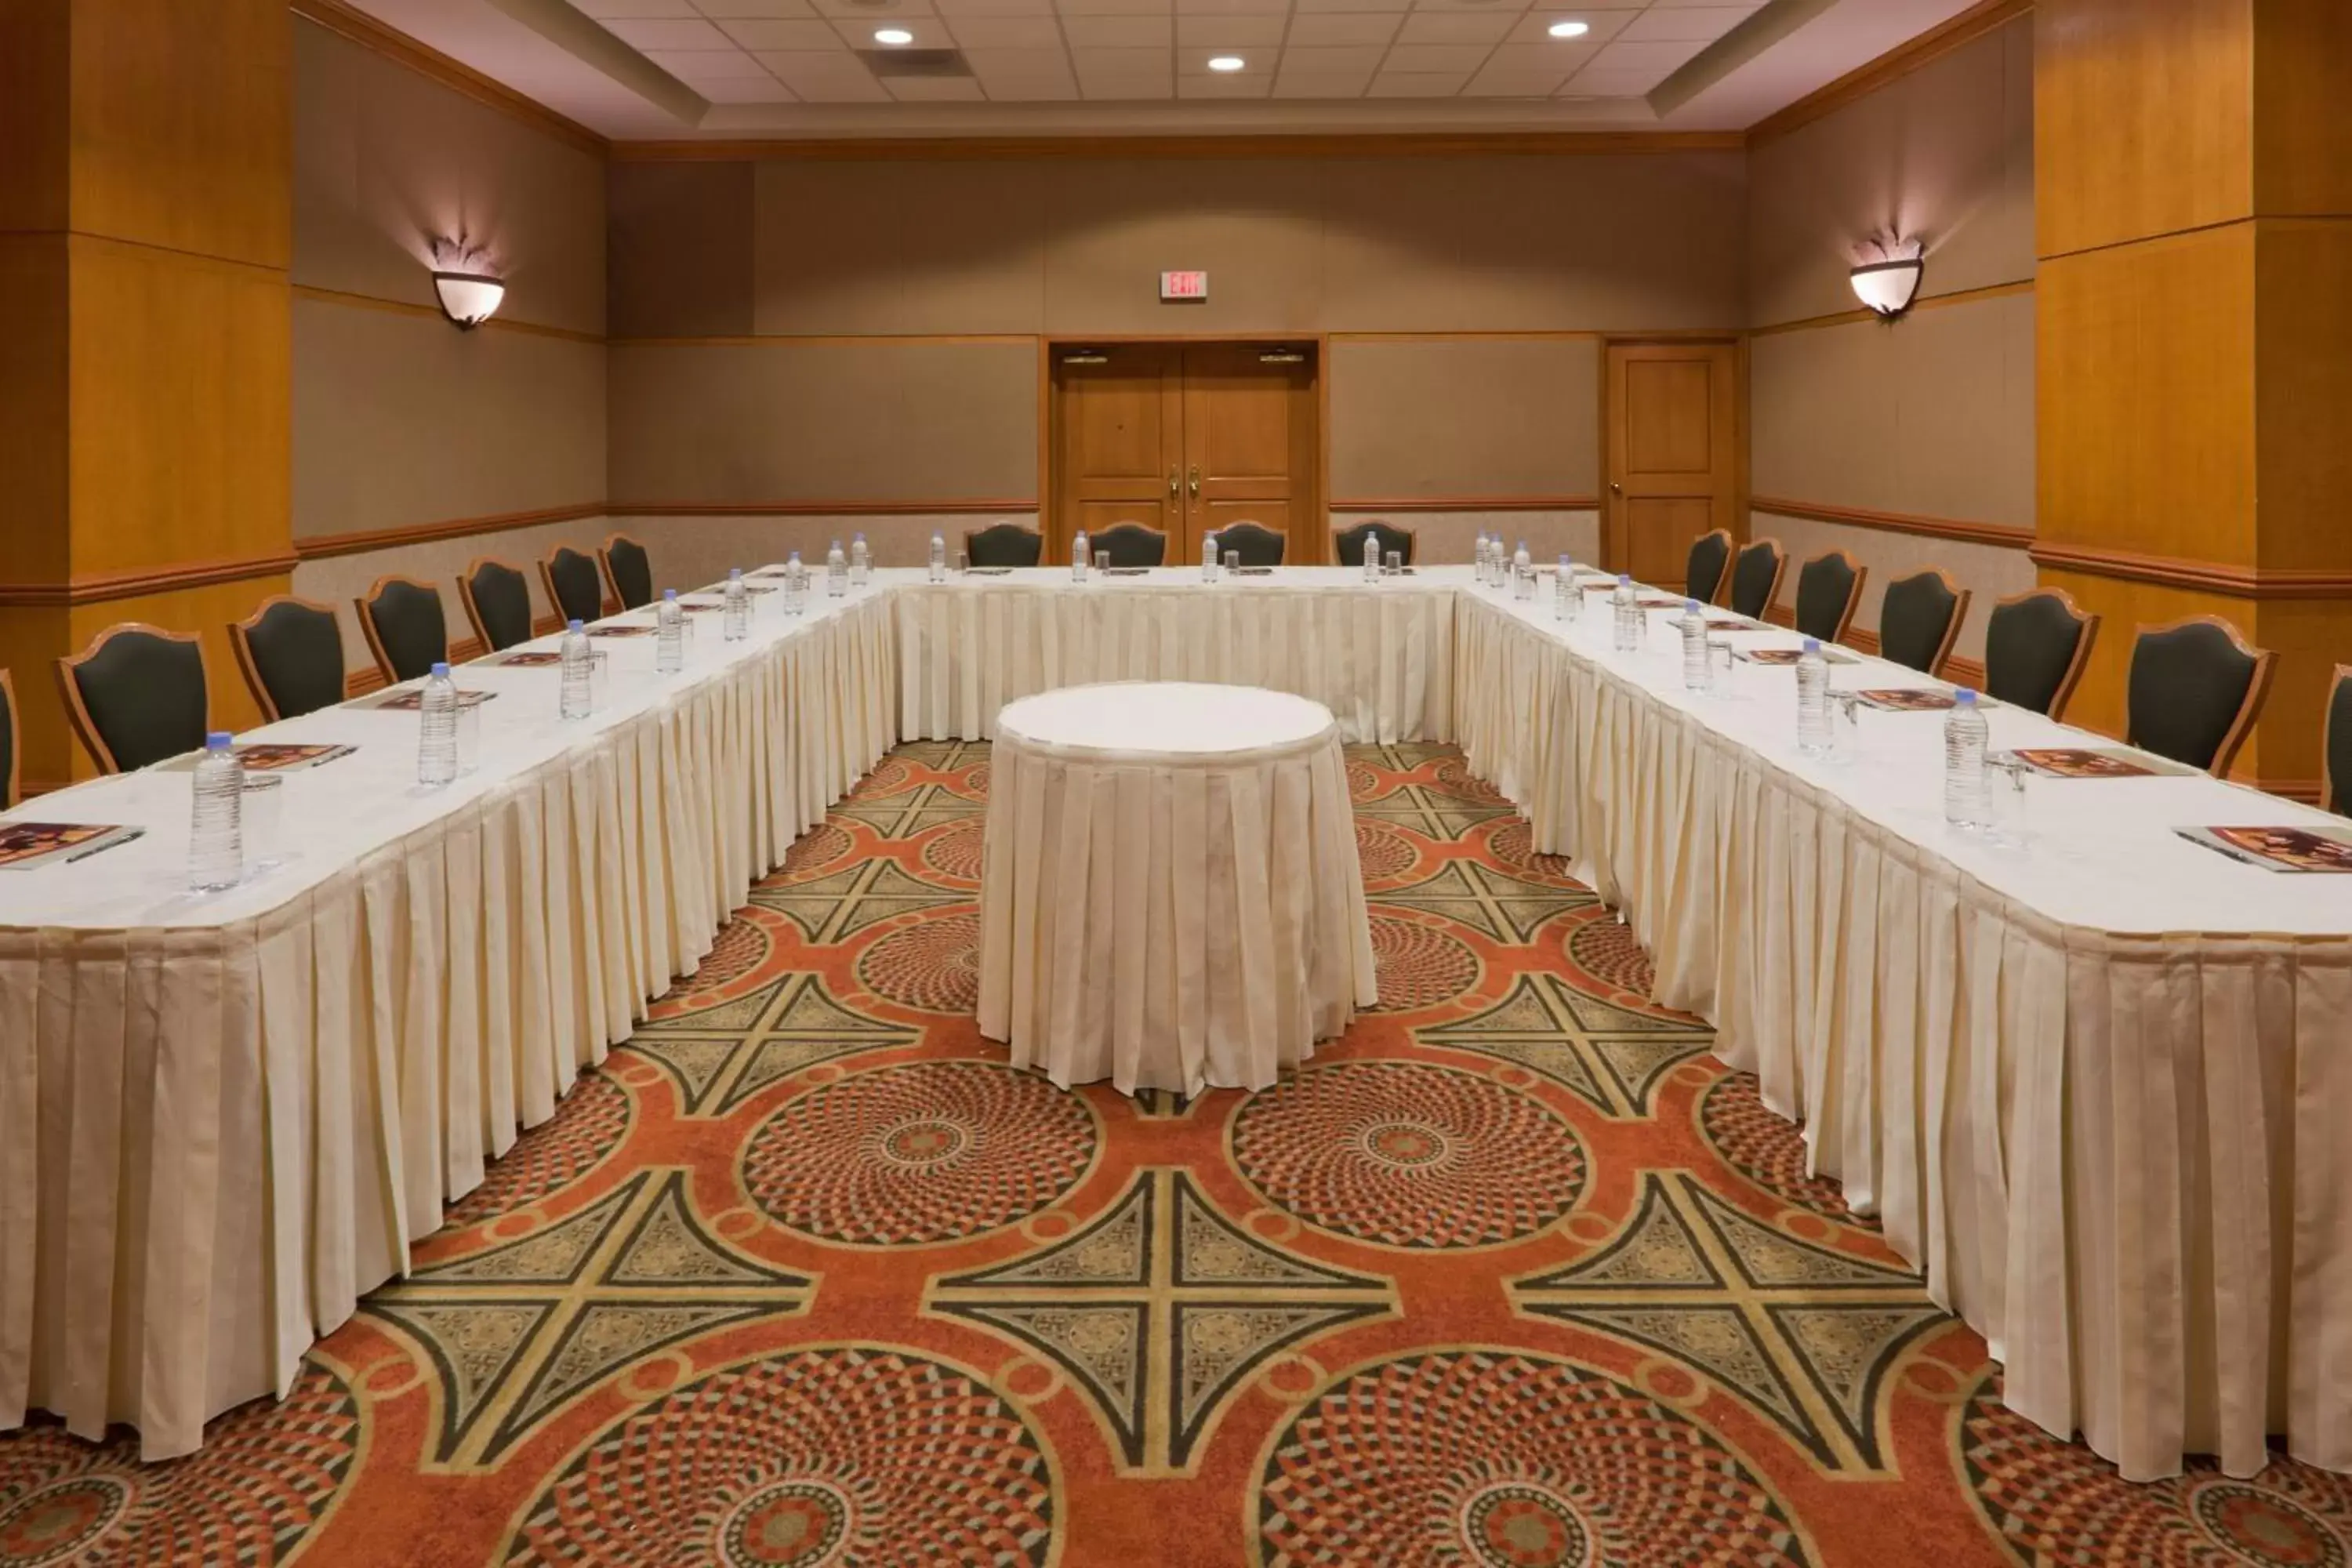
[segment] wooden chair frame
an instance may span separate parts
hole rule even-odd
[[[0,667],[0,707],[5,707],[5,731],[8,742],[9,765],[5,776],[0,776],[0,810],[12,809],[18,801],[21,784],[22,763],[21,717],[9,670]]]
[[[1778,602],[1780,589],[1785,581],[1790,555],[1784,545],[1775,535],[1750,539],[1744,544],[1737,543],[1726,568],[1723,582],[1724,605],[1728,608],[1740,557],[1758,547],[1769,546],[1774,553],[1776,567],[1768,594],[1757,617],[1759,621],[1769,621],[1771,610]],[[1794,605],[1790,607],[1792,626]]]
[[[1838,547],[1822,552],[1801,563],[1797,593],[1801,593],[1803,569],[1821,562],[1834,560],[1842,562],[1851,574],[1848,597],[1832,635],[1824,641],[1841,645],[1845,643],[1859,607],[1869,575],[1869,570],[1849,551]],[[1798,604],[1793,596],[1790,604],[1792,626]],[[1784,574],[1787,563],[1784,552],[1782,569]]]
[[[1972,602],[1973,591],[1962,586],[1944,569],[1938,566],[1928,566],[1889,583],[1887,590],[1921,576],[1933,575],[1954,599],[1953,607],[1945,633],[1932,657],[1927,672],[1932,679],[1943,679],[1943,671],[1950,659]],[[1883,594],[1881,627],[1882,646],[1885,627]]]
[[[2074,657],[2053,693],[2046,716],[2054,722],[2063,722],[2064,713],[2086,668],[2103,618],[2099,614],[2083,611],[2065,589],[2047,586],[2039,586],[1995,600],[1994,609],[2021,604],[2037,597],[2055,597],[2081,626]],[[1988,638],[1991,626],[1988,620]]]
[[[272,595],[261,601],[245,619],[227,624],[229,642],[240,673],[266,721],[276,722],[283,717],[258,670],[249,643],[250,633],[271,608],[283,602],[333,616],[336,613],[333,605],[292,594]]]
[[[1414,563],[1418,559],[1418,529],[1379,518],[1360,518],[1343,527],[1331,527],[1328,531],[1328,542],[1332,563],[1338,565],[1361,567],[1360,556],[1353,562],[1342,559],[1341,536],[1366,524],[1375,524],[1381,530],[1391,533],[1401,534],[1412,541],[1413,546],[1412,555]]]
[[[2338,805],[2339,791],[2352,793],[2352,780],[2339,781],[2334,778],[2329,761],[2332,754],[2329,746],[2337,695],[2347,681],[2352,681],[2352,663],[2336,665],[2328,689],[2328,699],[2323,710],[2321,804],[2322,809],[2352,816],[2352,811],[2345,811]],[[5,689],[6,675],[5,670],[0,670],[0,689]]]
[[[1045,564],[1045,541],[1043,530],[1034,525],[1012,520],[1004,520],[977,528],[966,528],[961,535],[962,551],[968,566],[971,563],[971,542],[980,532],[992,531],[1003,528],[1013,528],[1037,540],[1039,543],[1038,563],[1041,566]]]
[[[625,608],[625,601],[611,566],[610,552],[614,542],[626,542],[649,555],[643,542],[616,531],[594,549],[594,558],[599,567],[605,595],[604,608],[610,613],[618,613]],[[660,596],[656,591],[646,608]]]
[[[1720,606],[1725,604],[1736,563],[1741,547],[1731,531],[1727,528],[1717,528],[1709,531],[1692,542],[1690,549],[1694,550],[1707,539],[1721,537],[1726,546],[1723,563],[1712,591],[1700,597],[1704,605]]]
[[[545,595],[561,629],[570,620],[569,613],[557,588],[552,574],[553,557],[561,551],[571,550],[575,553],[583,553],[571,545],[559,543],[551,547],[536,563]],[[583,618],[589,621],[602,619],[609,613],[608,605],[601,599],[607,573],[601,548],[586,555],[599,569],[600,598],[596,616]]]
[[[2258,720],[2275,673],[2277,654],[2248,643],[2237,626],[2223,616],[2199,614],[2158,626],[2143,625],[2137,629],[2134,647],[2135,658],[2141,640],[2199,624],[2210,625],[2223,631],[2239,652],[2254,659],[2254,668],[2238,714],[2226,731],[2206,772],[2215,779],[2225,777],[2229,767]],[[2126,732],[2126,744],[2137,744],[2135,737]]]
[[[439,590],[434,584],[402,574],[389,574],[377,577],[364,595],[354,598],[355,611],[372,658],[387,686],[397,686],[404,678],[397,675],[381,641],[369,606],[389,584],[399,584],[409,585],[437,595]],[[445,656],[446,651],[445,616]]]
[[[527,604],[528,596],[529,573],[516,563],[500,557],[474,557],[457,580],[461,605],[475,639],[486,657],[494,651],[488,632],[475,600],[473,585],[475,576],[481,568],[493,565],[513,572],[523,580]],[[534,636],[537,632],[538,621],[534,615],[530,630]]]
[[[114,624],[99,631],[79,654],[57,658],[54,668],[74,736],[105,775],[120,774],[123,770],[100,735],[80,695],[76,670],[97,655],[115,637],[128,633],[145,633],[170,642],[194,644],[196,647],[199,668],[209,691],[209,672],[205,668],[201,638],[197,633],[173,631],[152,624],[134,621]],[[210,722],[209,703],[207,700],[206,728]]]

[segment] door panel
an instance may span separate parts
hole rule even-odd
[[[1191,344],[1183,349],[1183,421],[1187,513],[1181,548],[1182,560],[1198,561],[1202,537],[1213,530],[1243,520],[1286,531],[1292,515],[1305,516],[1311,489],[1313,396],[1310,364],[1267,363],[1263,346],[1247,344]],[[1311,541],[1293,537],[1287,548],[1290,561],[1316,560]]]
[[[1738,454],[1737,347],[1729,342],[1609,345],[1607,437],[1609,479],[1603,536],[1608,564],[1652,584],[1678,586],[1685,579],[1689,546],[1697,537],[1717,527],[1738,532],[1737,514]]]
[[[1128,344],[1102,350],[1106,363],[1073,363],[1058,353],[1054,368],[1055,493],[1048,530],[1047,560],[1066,560],[1074,529],[1083,525],[1090,533],[1125,521],[1172,531],[1181,528],[1183,500],[1178,478],[1183,454],[1181,354],[1163,344]]]

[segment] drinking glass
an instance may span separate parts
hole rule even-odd
[[[278,774],[249,774],[245,778],[241,805],[241,826],[247,867],[253,870],[268,869],[284,863],[280,845],[280,827],[285,779]]]
[[[1112,562],[1111,552],[1107,550],[1099,550],[1095,552],[1095,570],[1098,575],[1108,574],[1111,567]]]
[[[1831,707],[1832,727],[1829,758],[1835,763],[1851,764],[1858,759],[1860,752],[1860,714],[1864,705],[1858,693],[1832,691],[1828,693]]]
[[[1710,637],[1707,643],[1710,664],[1720,659],[1720,668],[1712,675],[1710,681],[1710,694],[1721,699],[1736,700],[1735,679],[1738,663],[1734,645],[1728,637]]]
[[[1223,568],[1227,574],[1235,574],[1239,572],[1241,565],[1241,553],[1237,551],[1226,551],[1223,556]]]
[[[1402,574],[1402,554],[1401,551],[1390,551],[1385,553],[1384,563],[1384,574],[1391,576]]]
[[[960,577],[967,573],[969,565],[967,551],[958,550],[952,555],[952,572]]]
[[[2029,816],[2029,784],[2033,769],[2014,758],[1997,762],[1988,759],[1986,765],[1987,791],[1990,799],[1990,837],[2001,847],[2017,849],[2028,848],[2032,842]]]

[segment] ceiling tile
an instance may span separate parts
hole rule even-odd
[[[1402,17],[1397,14],[1364,13],[1299,15],[1291,19],[1288,42],[1292,48],[1333,46],[1384,46],[1394,37]]]
[[[933,0],[935,9],[943,16],[950,18],[974,16],[1051,16],[1055,14],[1052,0]]]
[[[1591,46],[1547,40],[1541,44],[1507,43],[1497,47],[1481,70],[1482,74],[1500,71],[1523,76],[1551,76],[1551,90],[1591,60],[1596,51]]]
[[[1384,73],[1454,73],[1465,76],[1482,65],[1491,50],[1485,45],[1399,45],[1391,49]]]
[[[1652,69],[1669,75],[1705,47],[1703,40],[1627,42],[1622,37],[1601,49],[1592,63],[1592,68],[1631,71]]]
[[[698,14],[689,0],[572,0],[573,5],[583,14],[600,21],[623,17],[694,17]]]
[[[1453,72],[1385,72],[1375,78],[1368,89],[1367,96],[1374,98],[1443,98],[1455,96],[1469,78],[1466,71]]]
[[[1271,94],[1273,98],[1296,100],[1329,100],[1360,99],[1370,81],[1370,72],[1343,73],[1296,72],[1286,69],[1276,76]]]
[[[1490,46],[1503,39],[1518,18],[1515,13],[1452,13],[1418,10],[1406,17],[1396,40],[1401,44],[1469,44]]]
[[[1173,9],[1172,0],[1055,0],[1058,10],[1065,16],[1128,16],[1145,15],[1170,16]]]
[[[630,19],[612,18],[603,24],[624,41],[640,50],[721,50],[732,47],[730,41],[713,25],[701,19]]]
[[[1633,17],[1619,36],[1626,40],[1694,40],[1710,43],[1746,19],[1749,9],[1705,6],[1655,6]]]
[[[839,20],[863,20],[872,22],[887,17],[898,18],[932,15],[932,9],[928,0],[810,0],[821,15]]]
[[[772,77],[763,75],[757,79],[740,79],[701,84],[697,89],[709,101],[716,104],[774,103],[796,101],[796,96],[782,83]]]
[[[1280,16],[1179,16],[1176,24],[1176,42],[1180,50],[1221,53],[1254,47],[1276,48],[1283,41],[1286,19]]]
[[[767,53],[758,57],[793,91],[809,101],[832,102],[884,100],[887,96],[862,62],[845,50],[827,54],[801,52],[786,54]]]
[[[646,50],[646,58],[677,79],[690,85],[711,80],[767,79],[770,75],[764,67],[741,50],[676,52]]]
[[[1286,16],[1289,9],[1288,0],[1175,0],[1175,10],[1179,16],[1269,16],[1279,17]]]
[[[1528,14],[1515,24],[1507,40],[1516,43],[1547,42],[1559,47],[1574,47],[1589,51],[1612,38],[1633,13],[1601,14],[1540,10]],[[1587,23],[1590,31],[1572,39],[1551,39],[1548,30],[1555,22],[1579,19]]]
[[[790,19],[736,19],[721,24],[728,35],[745,48],[754,50],[807,50],[831,47],[835,38],[830,24],[812,16],[808,17]]]
[[[1655,88],[1666,73],[1653,71],[1598,70],[1589,68],[1570,79],[1557,96],[1568,98],[1628,98],[1643,96]]]
[[[1280,69],[1286,74],[1369,74],[1379,68],[1386,50],[1377,44],[1328,47],[1290,47],[1281,56]]]
[[[845,45],[852,49],[884,52],[892,47],[920,49],[948,49],[956,47],[945,22],[931,16],[880,15],[835,19],[831,25]],[[883,27],[903,30],[913,34],[912,43],[903,46],[879,46],[873,34]]]
[[[1270,70],[1263,73],[1207,74],[1179,76],[1176,95],[1181,99],[1213,100],[1260,99],[1269,96],[1273,78]]]
[[[1046,16],[965,17],[950,19],[948,26],[957,45],[967,50],[1025,51],[1030,50],[1050,51],[1057,60],[1061,58],[1062,33],[1056,18]]]
[[[1296,0],[1296,13],[1300,16],[1331,14],[1401,13],[1411,9],[1412,0]]]
[[[1158,16],[1072,16],[1062,18],[1062,30],[1071,47],[1128,47],[1166,50],[1171,44],[1172,18]]]
[[[807,17],[816,14],[806,0],[694,0],[698,8],[706,16],[720,20],[728,19],[763,18],[769,19]]]

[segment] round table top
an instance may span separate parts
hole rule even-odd
[[[998,739],[1068,754],[1097,754],[1104,758],[1178,758],[1211,762],[1270,752],[1279,752],[1323,741],[1337,731],[1335,721],[1327,706],[1302,697],[1258,688],[1202,683],[1117,682],[1060,689],[1018,700],[1001,709],[996,724]]]

